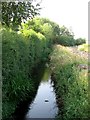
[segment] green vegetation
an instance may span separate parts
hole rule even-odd
[[[36,3],[34,0],[24,1],[20,2],[19,0],[15,0],[12,2],[4,2],[0,3],[2,4],[2,24],[4,24],[10,27],[14,27],[17,28],[18,26],[19,25],[20,25],[22,21],[26,21],[28,17],[30,19],[39,14],[41,7],[40,9],[40,5],[37,1],[37,0],[36,1]]]
[[[45,18],[34,18],[25,22],[26,23],[21,23],[21,21],[18,21],[20,16],[17,16],[17,14],[21,15],[21,11],[20,9],[20,13],[17,12],[19,11],[14,11],[13,14],[15,13],[15,18],[12,19],[16,21],[10,21],[10,25],[8,23],[10,19],[5,18],[5,24],[10,28],[2,26],[2,30],[0,30],[0,31],[2,35],[3,42],[2,51],[3,52],[2,59],[3,70],[2,68],[3,86],[2,88],[3,92],[3,119],[8,119],[8,117],[10,118],[13,113],[14,113],[16,108],[19,103],[23,101],[28,99],[32,99],[33,95],[34,93],[35,95],[36,88],[35,83],[36,81],[32,79],[32,75],[33,75],[36,68],[38,68],[41,63],[48,61],[50,53],[52,52],[51,59],[51,68],[54,74],[55,79],[56,83],[56,90],[59,102],[59,98],[62,98],[64,107],[63,112],[64,119],[72,117],[84,117],[86,116],[88,107],[87,102],[87,85],[86,70],[79,69],[79,64],[87,64],[85,60],[81,59],[79,56],[75,56],[72,54],[70,54],[66,48],[60,46],[54,47],[54,50],[52,49],[54,44],[60,44],[66,46],[72,46],[76,45],[73,32],[69,30],[64,26],[61,27],[57,24]],[[12,30],[9,25],[14,26],[15,28],[18,24],[20,25],[17,32]],[[11,2],[7,4],[10,4],[11,8],[7,10],[15,9],[17,4]],[[19,3],[18,6],[20,8],[25,7],[23,3]],[[3,20],[5,16],[5,9],[3,9],[4,14],[3,15]],[[3,3],[3,7],[8,6],[6,3]],[[10,10],[9,12],[8,10],[6,14],[10,15],[12,17],[14,17],[9,14]],[[25,20],[27,18],[27,14],[26,16]],[[80,106],[79,108],[77,107]]]
[[[41,33],[37,33],[33,30],[32,29],[28,30],[23,33],[19,34],[14,31],[7,29],[3,29],[2,32],[3,45],[2,48],[3,56],[2,54],[3,64],[2,62],[3,68],[3,119],[11,116],[11,112],[12,114],[14,112],[17,105],[19,103],[22,101],[27,99],[28,98],[32,99],[32,93],[33,95],[35,91],[35,87],[32,80],[32,75],[33,71],[41,61],[46,61],[47,58],[49,53],[48,46],[49,39],[47,42],[46,39]]]
[[[28,20],[26,23],[22,23],[22,24],[19,29],[20,29],[20,31],[24,33],[25,31],[22,30],[26,30],[33,29],[34,31],[42,33],[47,39],[47,40],[49,39],[51,43],[56,44],[60,44],[66,46],[74,46],[79,45],[85,43],[86,40],[81,38],[75,39],[74,37],[74,33],[70,30],[64,26],[61,26],[61,27],[56,23],[52,21],[48,20],[50,19],[35,17],[37,18],[30,19],[32,20]]]
[[[63,26],[61,27],[60,28],[60,33],[58,41],[57,39],[57,44],[60,44],[66,46],[75,46],[75,44],[74,33],[70,30],[64,26]]]
[[[77,42],[74,44],[79,45],[86,43],[86,40],[82,38],[78,38],[78,40],[77,38],[75,42]]]
[[[37,17],[33,19],[26,22],[27,23],[22,23],[22,26],[20,27],[20,31],[24,33],[23,29],[24,30],[27,30],[32,29],[37,32],[40,33],[41,33],[45,36],[48,41],[49,39],[51,43],[50,44],[55,42],[59,37],[60,33],[60,29],[59,25],[53,22],[48,19],[44,18],[39,18]]]
[[[88,71],[87,69],[83,69],[82,65],[87,65],[88,63],[89,62],[78,55],[74,55],[74,54],[70,52],[68,48],[58,45],[56,46],[54,46],[54,50],[50,56],[51,60],[50,66],[52,71],[52,78],[55,82],[55,86],[57,97],[57,99],[59,107],[59,114],[57,118],[60,120],[72,120],[80,118],[81,119],[89,118],[90,117],[89,112],[90,106],[89,108],[88,99]]]
[[[83,51],[85,51],[90,52],[90,45],[88,44],[83,44],[78,46],[78,50]]]
[[[87,98],[88,100],[88,88],[87,73],[87,69],[85,69],[85,70],[81,68],[81,64],[87,64],[87,60],[85,60],[77,55],[76,56],[69,52],[68,48],[66,48],[59,45],[70,46],[74,46],[83,44],[82,46],[78,46],[80,50],[88,51],[87,46],[85,43],[85,39],[80,38],[75,40],[73,32],[64,26],[60,26],[56,23],[45,18],[37,18],[39,17],[34,18],[34,16],[38,15],[40,11],[40,1],[38,4],[37,0],[32,0],[19,2],[19,0],[15,0],[14,2],[1,2],[2,6],[2,19],[1,23],[0,24],[0,35],[2,35],[2,45],[3,43],[2,50],[3,54],[2,55],[2,72],[3,84],[2,88],[3,94],[3,103],[2,108],[3,112],[2,113],[3,119],[13,119],[11,115],[15,112],[17,105],[18,105],[22,102],[29,99],[32,100],[33,96],[35,93],[37,89],[38,80],[33,79],[32,77],[36,72],[37,74],[36,69],[40,68],[40,64],[44,63],[50,59],[50,63],[53,77],[52,77],[55,82],[55,86],[58,100],[57,98],[58,103],[60,109],[58,119],[70,120],[70,118],[81,118],[90,117],[89,115],[88,117],[88,112],[89,108]],[[54,44],[61,44],[56,46],[52,49]],[[44,78],[46,78],[48,74],[45,74]],[[27,21],[28,17],[30,19]],[[2,27],[1,29],[1,24],[2,22]],[[50,55],[51,51],[53,53]],[[21,22],[23,21],[24,23]]]

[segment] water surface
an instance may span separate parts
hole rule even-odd
[[[28,112],[27,112],[25,117],[26,119],[29,118],[55,118],[55,117],[58,112],[58,108],[56,103],[56,99],[55,92],[53,86],[53,82],[51,80],[50,72],[48,68],[46,68],[42,78],[41,81],[40,86],[39,84],[38,90],[36,96],[34,100],[29,106]]]

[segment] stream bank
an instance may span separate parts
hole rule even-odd
[[[57,119],[60,120],[72,120],[79,119],[81,120],[88,119],[90,118],[89,109],[90,108],[88,102],[88,69],[80,68],[77,66],[82,65],[88,65],[88,63],[87,58],[83,58],[83,57],[77,54],[73,54],[69,49],[63,46],[59,45],[55,45],[53,49],[53,53],[51,55],[50,62],[50,66],[52,73],[52,79],[55,83],[55,89],[57,98],[57,102],[59,109],[59,113]]]
[[[38,73],[35,77],[34,75],[34,81],[38,81],[38,85],[35,95],[34,95],[32,100],[30,100],[26,101],[19,105],[19,106],[15,113],[14,120],[26,120],[32,118],[51,118],[55,119],[55,118],[58,113],[58,108],[56,100],[56,95],[54,89],[54,84],[52,80],[51,79],[51,75],[49,67],[43,66],[40,71],[40,68],[39,71],[39,75]],[[37,83],[36,84],[37,86]]]

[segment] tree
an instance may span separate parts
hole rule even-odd
[[[60,35],[63,35],[70,36],[74,37],[74,34],[71,30],[64,26],[63,25],[60,29]]]
[[[78,45],[80,45],[86,43],[86,40],[82,38],[79,38],[75,40],[75,44]]]
[[[65,35],[61,35],[57,42],[59,44],[66,46],[74,46],[75,44],[75,39],[71,36]]]
[[[61,27],[60,28],[60,34],[59,38],[57,42],[58,43],[62,45],[69,46],[74,46],[75,44],[74,33],[72,32],[73,31],[64,26],[63,26]]]
[[[19,2],[19,0],[15,0],[14,2],[2,2],[2,24],[6,24],[7,26],[11,26],[9,25],[13,26],[20,25],[22,21],[24,21],[28,19],[29,18],[30,19],[39,14],[41,8],[40,7],[40,3],[37,3],[33,0]],[[35,6],[34,4],[35,2]]]
[[[36,17],[35,18],[30,20],[25,23],[22,23],[21,30],[22,31],[24,29],[33,29],[34,31],[42,33],[45,37],[52,40],[53,41],[54,41],[58,38],[60,34],[60,30],[59,25],[54,22],[53,22],[46,18],[42,18]]]

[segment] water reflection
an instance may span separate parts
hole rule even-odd
[[[36,97],[35,98],[31,105],[30,104],[29,109],[27,113],[25,118],[27,119],[28,118],[55,118],[56,114],[57,114],[58,110],[56,102],[55,91],[54,93],[53,83],[51,81],[50,72],[48,68],[46,69],[45,70],[45,71],[43,75],[42,80],[39,86]]]

